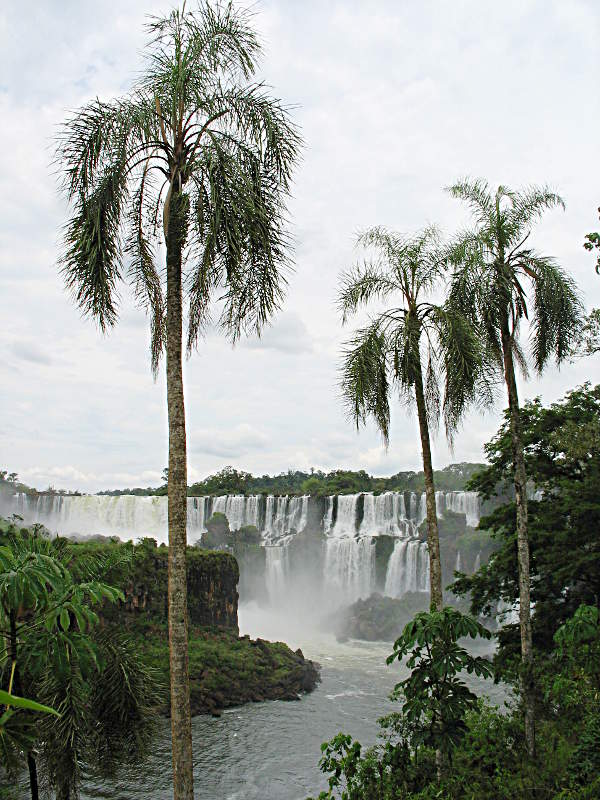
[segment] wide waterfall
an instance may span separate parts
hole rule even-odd
[[[217,512],[226,516],[231,532],[254,525],[261,534],[264,554],[262,573],[254,578],[254,587],[260,582],[271,603],[282,606],[289,602],[321,604],[326,607],[353,601],[376,590],[397,598],[408,592],[427,592],[429,585],[429,566],[427,544],[420,539],[418,529],[426,517],[426,494],[407,491],[338,495],[322,498],[312,496],[228,495],[213,497],[191,497],[187,499],[188,539],[192,544],[200,542],[208,521]],[[167,541],[167,496],[139,496],[18,494],[3,503],[0,514],[18,513],[28,524],[38,522],[63,535],[115,535],[123,539],[156,538],[160,544]],[[448,512],[464,515],[465,526],[477,526],[480,514],[480,501],[476,492],[440,491],[436,493],[436,508],[439,518]],[[460,568],[460,555],[456,555],[456,568]],[[237,555],[244,570],[243,555]]]

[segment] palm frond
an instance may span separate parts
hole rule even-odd
[[[265,323],[282,302],[290,266],[289,258],[290,242],[286,230],[281,186],[276,175],[266,167],[255,150],[241,143],[223,142],[215,137],[212,148],[204,150],[204,182],[197,181],[196,186],[194,223],[198,244],[196,248],[197,266],[193,271],[189,285],[190,302],[188,350],[193,347],[205,323],[208,299],[213,288],[223,287],[220,325],[234,342],[246,331],[260,332]]]
[[[145,231],[145,222],[148,216],[145,211],[146,195],[151,193],[150,175],[146,166],[144,170],[138,186],[132,198],[128,218],[128,234],[125,239],[125,251],[130,258],[129,276],[132,283],[137,301],[151,318],[151,362],[152,372],[156,376],[164,346],[165,332],[165,302],[159,274],[157,270],[152,244]],[[151,224],[147,226],[152,231]]]
[[[127,200],[127,185],[123,171],[123,155],[111,164],[97,181],[93,190],[87,195],[82,192],[78,195],[75,214],[66,226],[61,270],[67,287],[84,313],[96,318],[102,330],[113,325],[117,317],[116,285],[122,278],[122,253],[120,230],[124,206]]]
[[[465,317],[449,304],[444,306],[436,306],[431,317],[431,324],[436,329],[439,351],[439,360],[443,364],[444,386],[443,409],[445,427],[448,438],[451,441],[468,406],[481,399],[481,392],[486,383],[484,353],[481,340],[476,329]]]
[[[544,211],[559,207],[565,210],[565,204],[563,198],[548,187],[531,186],[519,192],[514,193],[512,197],[512,206],[508,214],[508,218],[512,237],[516,245],[516,239],[527,233],[535,223],[541,219]]]
[[[462,200],[468,205],[472,212],[474,217],[480,226],[486,226],[494,212],[494,199],[492,196],[488,182],[483,179],[474,179],[466,177],[457,181],[456,183],[446,188],[452,197]]]
[[[536,371],[542,372],[549,359],[554,356],[559,364],[569,356],[578,333],[583,323],[583,307],[573,280],[559,266],[553,259],[529,252],[520,262],[520,267],[525,270],[530,277],[533,287],[534,312],[531,333],[531,345]]]
[[[366,423],[368,417],[372,417],[381,433],[386,447],[389,441],[390,410],[389,405],[388,347],[385,335],[381,329],[379,322],[375,321],[368,327],[358,330],[351,340],[346,343],[343,354],[342,372],[340,384],[343,399],[350,417],[357,427]]]
[[[338,294],[337,305],[342,317],[342,324],[346,323],[351,315],[357,312],[359,308],[366,305],[373,299],[383,299],[393,293],[398,291],[398,285],[376,264],[366,262],[358,265],[340,276],[341,287]]]

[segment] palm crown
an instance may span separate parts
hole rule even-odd
[[[574,283],[552,258],[538,254],[528,243],[532,227],[547,209],[565,206],[562,198],[546,187],[530,187],[518,193],[500,185],[494,194],[486,181],[466,179],[448,188],[451,194],[467,203],[474,216],[475,229],[460,234],[450,250],[450,260],[455,268],[449,299],[450,305],[480,325],[490,354],[501,368],[504,341],[526,374],[526,359],[519,342],[520,325],[523,319],[529,320],[531,347],[536,371],[541,372],[553,354],[559,363],[571,353],[573,336],[579,327],[581,308]],[[532,287],[529,296],[526,290],[527,282]]]
[[[163,350],[165,305],[162,275],[154,260],[162,231],[167,238],[171,197],[185,190],[185,202],[179,203],[189,268],[183,276],[189,302],[188,349],[193,347],[208,318],[211,298],[223,300],[218,322],[234,340],[246,329],[259,330],[283,297],[288,241],[284,228],[285,205],[291,170],[301,141],[283,106],[268,95],[261,84],[251,82],[260,48],[247,14],[233,9],[232,4],[200,4],[196,13],[174,11],[165,19],[152,19],[148,27],[152,40],[144,72],[128,95],[108,103],[96,99],[68,119],[59,136],[57,158],[64,169],[66,193],[75,211],[66,228],[62,267],[65,279],[81,308],[96,318],[103,329],[114,324],[118,311],[117,285],[123,278],[130,283],[140,304],[150,312],[152,323],[152,365],[155,370]]]
[[[481,350],[476,334],[458,311],[429,301],[430,295],[444,279],[445,257],[437,230],[431,226],[413,237],[405,237],[377,226],[359,237],[358,243],[375,251],[376,259],[365,262],[343,275],[339,303],[344,322],[361,307],[373,300],[399,299],[399,304],[374,315],[367,326],[360,329],[348,343],[344,354],[341,387],[350,415],[358,425],[372,416],[388,444],[390,415],[389,398],[394,388],[404,401],[412,402],[416,385],[424,383],[429,423],[436,426],[442,406],[447,435],[451,438],[468,404],[477,398],[482,374]],[[443,380],[443,400],[439,384]]]

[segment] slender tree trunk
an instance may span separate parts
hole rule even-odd
[[[168,518],[169,540],[168,579],[168,607],[170,662],[172,750],[174,800],[193,800],[193,768],[189,676],[187,590],[186,563],[187,481],[186,444],[182,354],[182,253],[186,238],[189,207],[187,195],[174,190],[170,198],[167,237],[167,306],[166,361],[169,435],[168,484]]]
[[[514,470],[514,481],[516,509],[519,592],[519,613],[522,663],[521,686],[525,710],[525,734],[527,750],[530,757],[535,757],[535,721],[533,671],[533,656],[530,599],[530,572],[529,561],[527,483],[520,412],[510,335],[505,331],[502,336],[505,378],[508,392],[510,429]]]
[[[430,567],[430,607],[432,611],[443,611],[443,595],[441,565],[434,479],[432,463],[428,420],[423,387],[422,371],[419,363],[415,384],[415,391],[422,451],[426,498],[426,512],[428,536],[427,535]],[[443,770],[443,756],[441,750],[437,748],[435,755],[437,782],[441,781]]]
[[[14,665],[13,681],[14,685],[14,693],[18,696],[23,697],[23,691],[17,659],[17,646],[16,617],[15,612],[11,611],[9,615],[10,633],[10,657],[11,661]],[[39,800],[39,791],[36,761],[31,751],[27,751],[26,757],[29,775],[30,790],[31,800]]]
[[[434,482],[431,453],[429,430],[423,386],[422,373],[419,365],[415,388],[415,392],[421,442],[425,484],[426,502],[426,512],[428,536],[428,546],[430,566],[430,593],[431,609],[441,611],[443,607],[443,595],[440,553]]]

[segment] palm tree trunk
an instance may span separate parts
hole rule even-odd
[[[441,566],[434,479],[432,463],[428,420],[423,387],[422,370],[419,362],[415,384],[415,392],[422,451],[426,498],[427,538],[430,567],[430,607],[432,611],[443,611],[443,596]],[[437,748],[435,755],[437,782],[441,782],[444,762],[441,750]]]
[[[423,386],[422,372],[419,364],[415,384],[415,392],[421,442],[425,484],[429,559],[430,563],[430,595],[431,609],[441,611],[443,607],[443,595],[440,553],[434,482],[431,453],[429,430]]]
[[[170,664],[172,752],[174,800],[193,800],[193,768],[189,677],[187,591],[186,564],[187,484],[186,443],[182,353],[182,253],[187,235],[189,204],[186,194],[176,191],[171,194],[168,214],[167,245],[167,306],[166,361],[169,437],[168,480],[168,519],[169,541],[168,576],[168,608]]]
[[[511,342],[508,332],[503,332],[502,339],[505,379],[508,393],[510,429],[514,470],[514,480],[516,511],[519,591],[519,613],[522,663],[521,688],[525,710],[525,734],[527,750],[530,757],[535,757],[535,721],[533,671],[533,656],[530,599],[530,580],[528,526],[528,509],[526,489],[527,482],[520,412]]]

